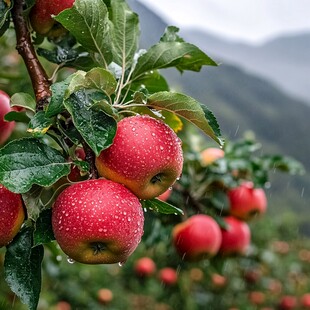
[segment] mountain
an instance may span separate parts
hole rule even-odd
[[[299,34],[288,36],[279,37],[258,46],[255,46],[238,43],[213,36],[205,32],[198,30],[187,30],[182,32],[183,37],[197,45],[202,49],[206,51],[218,61],[222,63],[227,63],[236,65],[250,72],[265,78],[276,84],[281,89],[288,94],[301,99],[310,104],[310,81],[309,77],[310,71],[310,33]]]
[[[235,139],[242,136],[246,131],[251,130],[255,135],[257,140],[263,144],[263,153],[276,153],[291,156],[303,163],[308,171],[310,170],[309,154],[310,148],[310,141],[305,135],[310,132],[310,124],[308,120],[310,113],[310,106],[303,101],[284,91],[275,83],[259,74],[255,74],[243,65],[236,62],[225,60],[219,67],[206,67],[198,73],[194,72],[185,72],[181,74],[175,70],[163,70],[162,73],[172,87],[193,97],[203,103],[213,111],[217,118],[224,136],[230,139]],[[308,208],[310,200],[310,194],[307,190],[310,186],[310,175],[298,176],[290,176],[271,173],[272,188],[269,192],[270,204],[274,206],[272,213],[282,214],[283,209],[288,209],[300,215],[306,226],[309,219]],[[142,32],[141,37],[141,47],[147,48],[158,41],[165,29],[166,23],[151,11],[136,1],[130,0],[129,4],[139,14]],[[234,50],[237,58],[237,51],[252,47],[221,40],[215,37],[211,37],[204,34],[207,38],[206,43],[201,39],[196,45],[217,60],[222,58],[214,52],[216,46],[217,50],[227,49],[227,54]],[[275,51],[280,48],[277,42],[283,42],[283,38],[269,43],[269,50]],[[193,44],[198,37],[191,35],[186,40]],[[209,51],[208,47],[213,46],[214,50]],[[240,56],[240,63],[244,59]]]

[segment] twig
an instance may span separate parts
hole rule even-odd
[[[25,19],[23,14],[23,10],[24,0],[15,0],[14,5],[12,9],[12,15],[15,28],[16,36],[16,48],[23,59],[27,69],[30,76],[36,99],[37,104],[36,111],[42,110],[44,106],[48,104],[48,100],[51,95],[50,87],[50,83],[47,75],[43,67],[39,61],[32,43],[29,30],[28,31],[27,23]]]

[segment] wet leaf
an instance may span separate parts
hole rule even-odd
[[[148,200],[147,200],[140,202],[142,203],[142,207],[159,213],[168,214],[183,214],[183,211],[180,209],[166,202],[160,200],[156,198]]]

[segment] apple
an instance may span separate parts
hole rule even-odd
[[[300,303],[303,309],[310,309],[310,293],[305,293],[305,294],[301,296]]]
[[[172,268],[168,267],[164,267],[166,268],[162,268],[159,272],[159,278],[162,283],[168,286],[171,286],[176,284],[178,280],[178,275],[176,270]]]
[[[0,247],[8,245],[13,239],[19,231],[23,222],[25,218],[25,211],[23,205],[22,199],[20,194],[17,194],[10,191],[2,185],[0,183]]]
[[[281,297],[279,304],[279,309],[282,310],[286,310],[297,309],[297,298],[295,296],[291,295],[286,295]]]
[[[262,276],[262,272],[261,270],[257,268],[252,268],[254,269],[249,269],[244,272],[244,278],[246,282],[250,284],[254,284],[258,283]]]
[[[11,111],[10,102],[10,98],[4,91],[0,90],[0,145],[4,144],[10,136],[13,131],[15,127],[15,122],[8,122],[4,120],[4,116]]]
[[[254,183],[246,181],[239,186],[228,191],[228,196],[230,208],[230,214],[243,220],[247,221],[251,219],[255,216],[260,215],[265,213],[267,208],[267,200],[265,192],[262,188],[254,188]]]
[[[199,268],[191,268],[189,272],[189,276],[192,281],[197,282],[201,282],[203,280],[204,276],[204,275],[203,271]]]
[[[219,226],[215,220],[211,217],[207,215],[202,214],[198,214],[191,217],[185,221],[176,225],[172,231],[172,235],[173,243],[176,249],[179,254],[184,260],[191,261],[198,261],[203,259],[211,257],[217,254],[221,244],[221,231]]]
[[[142,208],[139,199],[121,184],[109,180],[99,179],[93,179],[72,184],[59,194],[52,208],[52,224],[55,237],[62,250],[73,260],[81,263],[90,264],[102,264],[123,263],[131,255],[138,245],[141,239],[143,232],[144,217]]]
[[[213,287],[217,289],[220,289],[226,286],[227,282],[227,278],[226,277],[221,275],[217,273],[212,273],[211,278],[211,282]]]
[[[104,288],[100,288],[97,293],[98,301],[103,304],[106,305],[110,303],[113,299],[113,293],[110,289]]]
[[[247,223],[236,218],[232,216],[228,216],[223,218],[224,221],[227,226],[227,229],[221,228],[222,234],[222,240],[219,251],[219,254],[224,255],[244,255],[250,244],[251,238],[251,234],[250,229]]]
[[[68,302],[64,301],[60,301],[56,304],[55,309],[56,310],[71,310],[72,308],[70,304]]]
[[[201,157],[201,162],[203,166],[207,166],[211,164],[217,160],[217,159],[222,158],[224,157],[225,153],[222,149],[210,147],[202,151],[200,155]]]
[[[154,274],[156,270],[156,266],[154,262],[151,258],[147,257],[142,257],[136,261],[134,268],[136,274],[141,277],[148,277]]]
[[[81,171],[76,165],[72,164],[70,174],[69,172],[68,179],[73,182],[81,181],[83,178],[81,174]],[[85,152],[83,148],[77,148],[75,151],[75,152],[77,159],[85,160],[86,154],[85,156]]]
[[[183,163],[183,157],[181,141],[170,127],[163,122],[155,119],[147,115],[138,115],[122,119],[118,124],[116,135],[112,145],[108,148],[102,151],[96,159],[96,166],[100,175],[106,178],[125,185],[128,188],[140,199],[151,199],[160,195],[170,188],[181,175]]]
[[[32,28],[39,34],[44,35],[57,34],[61,34],[66,31],[62,26],[53,19],[53,16],[58,14],[64,10],[72,7],[75,1],[76,0],[56,0],[52,1],[46,0],[36,0],[35,5],[31,8],[29,16]]]
[[[169,189],[167,190],[163,193],[157,197],[158,199],[163,201],[167,201],[171,195],[172,191],[173,190]]]
[[[249,297],[250,302],[254,305],[262,305],[266,300],[266,296],[263,292],[257,291],[253,291],[251,292],[250,292],[248,297]]]

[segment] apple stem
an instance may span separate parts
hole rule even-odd
[[[48,100],[51,96],[50,83],[47,75],[43,67],[39,61],[34,49],[29,30],[24,15],[23,7],[25,2],[24,0],[15,0],[12,10],[12,16],[16,34],[16,48],[23,59],[31,79],[32,84],[36,99],[37,105],[37,111],[43,110],[44,106],[48,105]]]

